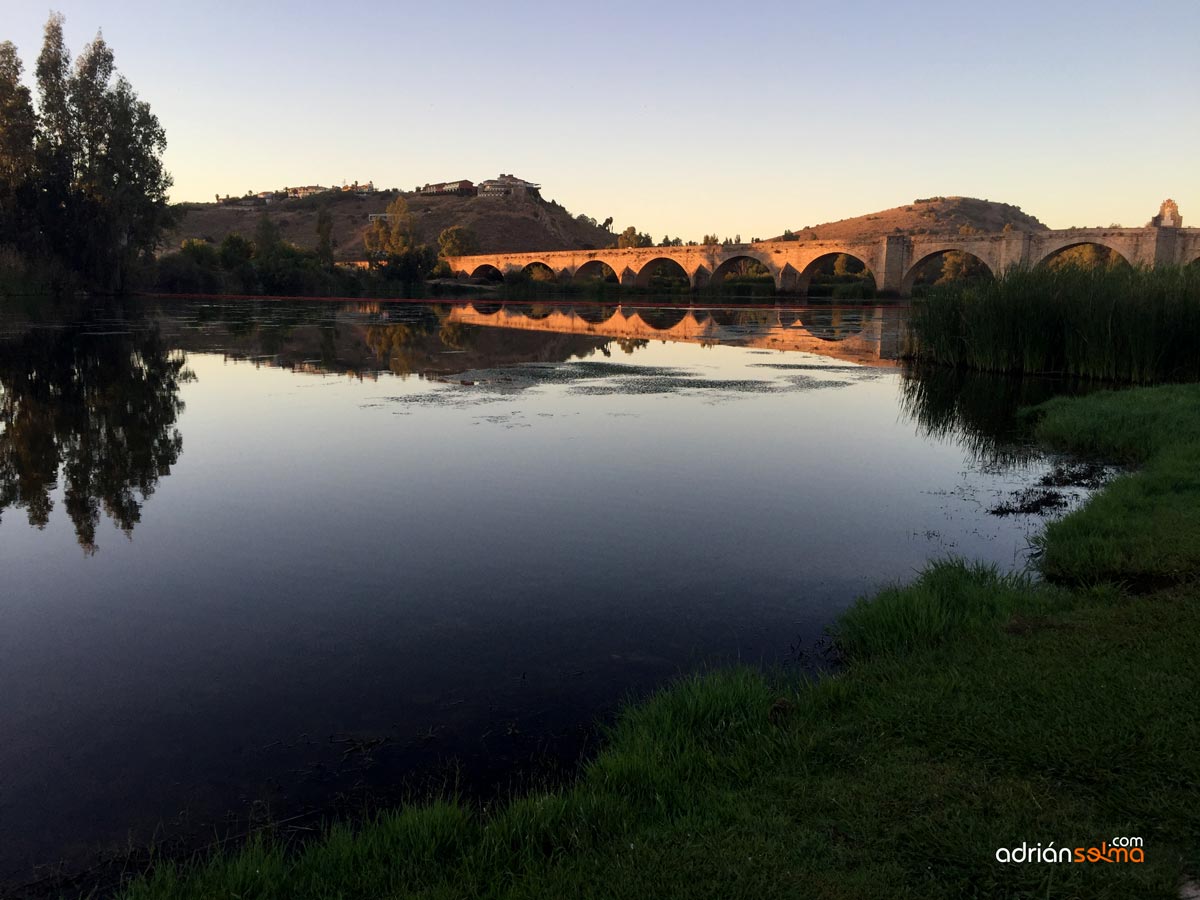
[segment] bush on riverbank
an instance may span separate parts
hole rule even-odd
[[[939,285],[913,307],[905,356],[926,362],[993,372],[1059,375],[1133,383],[1200,378],[1200,266],[1141,269],[1124,266],[1109,269],[1049,268],[1009,271],[992,281]]]
[[[127,900],[232,896],[260,898],[489,897],[673,897],[958,898],[962,896],[1176,898],[1181,881],[1200,870],[1200,721],[1194,715],[1193,669],[1200,629],[1200,598],[1194,561],[1151,594],[1131,594],[1112,584],[1060,588],[962,563],[935,563],[910,586],[890,588],[846,613],[837,632],[847,665],[838,675],[803,682],[740,669],[690,676],[621,712],[604,749],[569,789],[526,796],[481,814],[450,800],[389,813],[353,828],[340,824],[294,853],[261,838],[239,852],[183,866],[164,864],[123,892]],[[1200,431],[1200,387],[1190,386],[1107,392],[1045,404],[1036,412],[1039,437],[1063,450],[1114,455],[1177,472],[1197,470],[1191,442]],[[1106,531],[1096,541],[1118,556],[1142,545],[1143,532],[1169,522],[1191,542],[1200,541],[1200,520],[1172,518],[1174,487],[1134,475],[1118,483],[1142,514],[1126,532]],[[1142,863],[1026,864],[997,862],[999,848],[1048,846],[1074,853],[1126,836],[1143,839]],[[1044,567],[1075,538],[1065,530],[1094,521],[1112,487],[1046,531]]]

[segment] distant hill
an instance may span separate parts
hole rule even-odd
[[[800,240],[850,240],[871,238],[891,234],[958,234],[966,227],[979,232],[1001,232],[1007,226],[1016,231],[1033,231],[1046,230],[1047,226],[1015,205],[965,197],[937,197],[915,201],[911,204],[852,218],[796,229],[794,233]]]
[[[563,206],[534,196],[477,197],[405,195],[406,200],[423,240],[435,245],[440,232],[455,224],[469,228],[477,236],[480,252],[509,252],[601,248],[614,245],[616,234],[572,216]],[[305,249],[317,248],[316,222],[319,206],[328,203],[333,219],[332,237],[337,259],[355,259],[363,256],[363,237],[370,213],[382,213],[397,194],[393,192],[380,192],[362,197],[348,193],[331,193],[298,200],[283,200],[264,205],[245,207],[212,203],[184,203],[175,208],[183,214],[179,223],[166,234],[164,250],[176,250],[186,239],[199,239],[217,243],[233,231],[252,238],[260,216],[266,213],[279,228],[283,239]]]

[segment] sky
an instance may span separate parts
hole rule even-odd
[[[764,237],[942,195],[972,196],[1016,204],[1052,227],[1144,224],[1167,196],[1178,201],[1185,225],[1200,225],[1200,4],[1196,0],[983,2],[760,2],[756,4],[611,0],[607,3],[531,2],[268,3],[57,0],[72,53],[102,30],[120,69],[164,124],[173,200],[199,200],[299,184],[338,185],[356,180],[409,190],[420,184],[509,173],[543,185],[542,194],[572,211],[652,233],[698,240],[704,233]],[[16,42],[30,81],[49,7],[24,0],[1,0],[0,39]]]

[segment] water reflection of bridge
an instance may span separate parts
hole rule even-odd
[[[712,345],[723,344],[770,350],[807,352],[852,362],[871,365],[896,365],[900,350],[900,334],[903,309],[885,306],[851,307],[832,306],[795,308],[674,308],[590,305],[564,306],[560,305],[477,303],[453,307],[448,316],[451,322],[487,327],[604,337],[620,340],[658,340]]]

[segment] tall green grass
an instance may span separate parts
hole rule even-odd
[[[1057,449],[1099,456],[1139,466],[1139,470],[1115,480],[1079,510],[1050,524],[1034,539],[1041,552],[1039,567],[1045,576],[1059,582],[1077,584],[1117,581],[1142,589],[1193,577],[1200,571],[1200,384],[1183,384],[1119,391],[1103,391],[1080,398],[1054,398],[1030,411],[1035,436],[1042,445]]]
[[[1133,383],[1200,378],[1200,267],[1119,268],[1104,269],[1063,268],[1011,269],[995,280],[938,286],[913,307],[905,352],[908,357],[937,364],[995,372],[1059,375]]]
[[[834,629],[838,645],[850,658],[858,660],[885,654],[905,654],[934,647],[952,638],[992,629],[1018,611],[1028,614],[1053,610],[1057,598],[1053,592],[1037,584],[1026,574],[1003,575],[993,566],[956,559],[934,561],[910,584],[888,586],[874,596],[861,598],[841,616]]]

